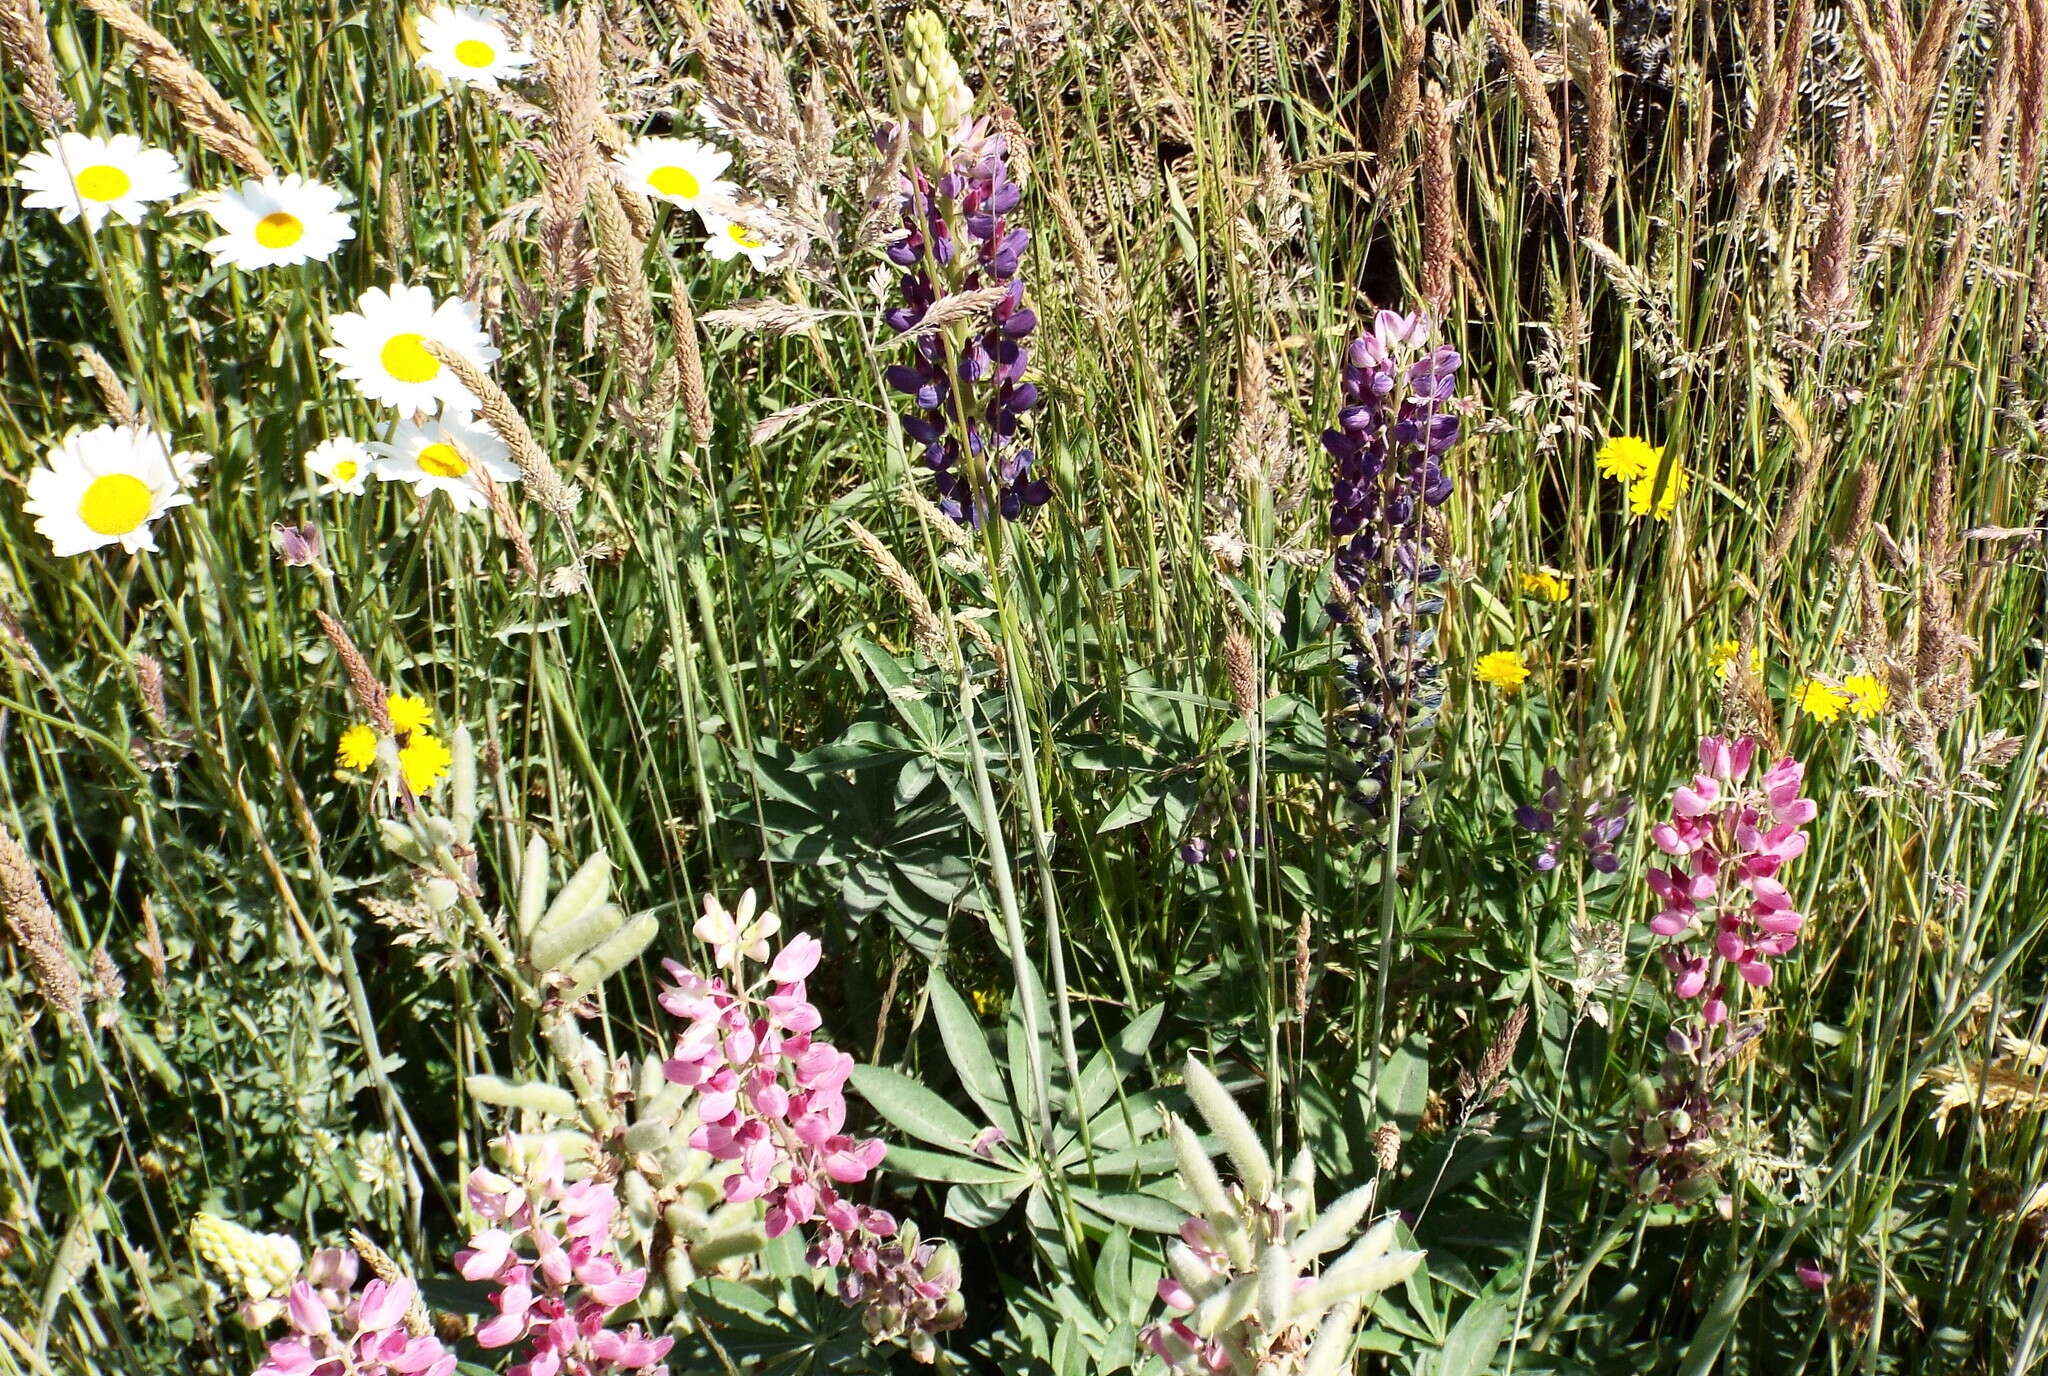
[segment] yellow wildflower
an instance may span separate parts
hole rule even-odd
[[[1498,688],[1506,695],[1511,696],[1520,690],[1530,673],[1520,650],[1502,650],[1488,653],[1479,659],[1474,670],[1474,676],[1478,681]]]
[[[365,770],[375,761],[379,743],[378,735],[373,728],[365,724],[356,724],[346,728],[338,741],[337,758],[340,767],[352,770]]]
[[[1570,576],[1561,574],[1555,569],[1545,567],[1532,572],[1524,572],[1518,577],[1521,594],[1552,602],[1565,602],[1571,597]]]
[[[1690,477],[1682,463],[1674,460],[1660,476],[1659,468],[1654,466],[1643,476],[1628,483],[1629,508],[1632,516],[1649,515],[1660,522],[1669,520],[1680,498],[1690,486]]]
[[[1884,682],[1870,674],[1856,674],[1845,678],[1840,690],[1845,697],[1848,710],[1857,717],[1866,720],[1877,716],[1889,703],[1889,690]]]
[[[1734,639],[1720,641],[1711,649],[1708,662],[1710,670],[1717,675],[1728,675],[1742,651],[1741,641]],[[1761,646],[1750,648],[1748,655],[1748,666],[1752,676],[1761,674],[1763,667],[1763,655]]]
[[[1806,715],[1823,724],[1832,724],[1850,702],[1850,695],[1840,688],[1818,679],[1810,678],[1798,685],[1792,695],[1794,702]]]
[[[1603,476],[1629,484],[1655,473],[1661,461],[1664,450],[1663,446],[1652,446],[1642,439],[1630,436],[1616,436],[1607,440],[1596,454],[1596,465]]]
[[[419,696],[393,694],[387,697],[387,708],[394,731],[401,734],[407,734],[432,726],[432,708]]]
[[[400,770],[408,790],[415,795],[421,795],[447,774],[452,760],[452,753],[440,739],[424,731],[415,731],[399,753]]]

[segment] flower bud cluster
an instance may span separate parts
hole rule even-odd
[[[355,1253],[331,1249],[317,1252],[306,1276],[291,1285],[284,1305],[290,1333],[270,1343],[265,1360],[253,1376],[453,1376],[458,1358],[431,1334],[414,1334],[406,1324],[418,1294],[411,1279],[372,1280],[358,1293],[352,1290],[358,1267]]]
[[[920,9],[909,16],[904,27],[905,78],[898,98],[914,135],[926,140],[954,130],[969,118],[974,97],[951,53],[944,23],[934,11]]]
[[[296,1240],[282,1234],[262,1234],[203,1211],[191,1219],[186,1230],[194,1251],[219,1271],[242,1300],[241,1316],[250,1327],[265,1326],[280,1313],[283,1296],[298,1276],[303,1258]]]
[[[1562,774],[1551,768],[1544,775],[1545,789],[1537,804],[1521,806],[1515,813],[1516,822],[1526,830],[1550,838],[1533,863],[1535,869],[1546,872],[1557,867],[1564,849],[1573,843],[1584,853],[1591,868],[1600,873],[1615,873],[1621,865],[1615,846],[1626,829],[1634,800],[1610,789],[1569,792]]]

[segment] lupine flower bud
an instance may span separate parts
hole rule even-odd
[[[195,1252],[215,1267],[237,1292],[255,1301],[284,1295],[297,1277],[303,1261],[299,1245],[290,1237],[278,1234],[260,1234],[235,1223],[204,1212],[195,1215],[188,1224],[188,1235]]]
[[[974,97],[949,49],[947,34],[942,20],[931,10],[918,10],[905,21],[905,84],[900,94],[902,108],[915,134],[926,139],[952,132],[970,117]]]

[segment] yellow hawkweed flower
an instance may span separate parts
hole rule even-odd
[[[1522,594],[1551,602],[1563,602],[1569,600],[1571,593],[1569,575],[1564,575],[1552,568],[1545,567],[1532,572],[1525,572],[1519,575],[1519,588]]]
[[[394,694],[387,697],[387,708],[394,731],[403,734],[414,732],[432,725],[432,711],[428,704],[419,696]]]
[[[1710,672],[1724,676],[1730,673],[1742,651],[1741,641],[1734,639],[1718,642],[1710,652],[1708,660]],[[1764,662],[1761,646],[1750,648],[1748,655],[1748,667],[1752,676],[1761,674]]]
[[[1478,660],[1474,670],[1474,678],[1480,682],[1499,688],[1504,695],[1512,696],[1520,690],[1530,673],[1520,650],[1501,650],[1488,653]]]
[[[1660,464],[1664,450],[1662,446],[1652,446],[1642,439],[1631,436],[1616,436],[1607,440],[1596,454],[1596,465],[1603,476],[1630,484],[1654,473]]]
[[[300,1271],[304,1259],[295,1240],[282,1234],[259,1234],[227,1220],[203,1212],[193,1216],[188,1225],[188,1236],[195,1251],[223,1274],[233,1287],[255,1301],[285,1294]]]
[[[415,795],[422,795],[448,773],[453,758],[449,748],[438,738],[423,731],[415,731],[398,755],[400,770],[408,790]]]
[[[1847,709],[1856,717],[1867,720],[1876,716],[1885,709],[1889,701],[1889,690],[1884,682],[1869,674],[1859,674],[1846,677],[1839,691],[1845,696]]]
[[[1818,679],[1810,678],[1798,685],[1791,694],[1795,703],[1807,716],[1825,725],[1833,723],[1850,703],[1850,695],[1840,688]]]
[[[1636,517],[1648,515],[1661,522],[1669,521],[1680,498],[1690,487],[1690,477],[1682,462],[1674,461],[1667,466],[1654,465],[1647,473],[1627,484],[1630,514]],[[1660,467],[1668,468],[1660,477]]]
[[[375,762],[379,745],[379,738],[376,731],[368,724],[356,724],[346,728],[338,741],[337,760],[340,767],[352,770],[365,770]]]

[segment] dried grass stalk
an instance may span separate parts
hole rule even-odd
[[[61,925],[48,900],[39,877],[27,853],[6,826],[0,824],[0,913],[27,963],[39,994],[53,1010],[82,1019],[86,996],[83,982],[63,937]]]
[[[2030,212],[2043,158],[2044,133],[2048,133],[2048,0],[2024,0],[2026,13],[2027,59],[2020,77],[2017,167],[2018,171],[2017,206],[2022,216]]]
[[[136,407],[114,369],[105,357],[89,345],[80,345],[78,349],[79,357],[101,398],[102,404],[109,417],[118,426],[132,426],[138,423],[139,415]]]
[[[1804,300],[1807,318],[1821,324],[1840,315],[1848,305],[1856,256],[1859,221],[1858,192],[1868,146],[1865,119],[1860,105],[1852,103],[1844,116],[1838,136],[1827,215],[1815,245]]]
[[[1427,48],[1427,29],[1418,24],[1408,30],[1403,40],[1402,54],[1394,74],[1391,88],[1381,118],[1378,147],[1378,165],[1384,174],[1398,163],[1407,136],[1414,126],[1420,110],[1421,94],[1420,74]]]
[[[167,99],[186,128],[205,147],[255,177],[271,176],[275,169],[261,150],[257,131],[241,113],[233,108],[173,43],[124,0],[78,0],[82,7],[95,14],[138,50],[138,65],[145,79]]]
[[[1909,59],[1904,62],[1905,80],[1904,110],[1895,124],[1894,171],[1903,175],[1913,168],[1929,131],[1933,105],[1956,51],[1955,37],[1970,6],[1966,0],[1933,0]],[[1901,198],[1911,194],[1907,179],[1902,178],[1899,191]],[[1903,20],[1894,37],[1903,46]]]
[[[598,132],[606,120],[600,93],[600,62],[602,35],[599,10],[587,5],[570,18],[545,24],[552,37],[542,48],[547,57],[544,80],[552,115],[539,157],[543,175],[540,232],[544,270],[551,285],[561,283],[575,257],[583,209],[602,171]]]
[[[1766,375],[1764,380],[1775,407],[1793,442],[1795,470],[1792,484],[1769,539],[1763,558],[1763,573],[1767,581],[1774,578],[1793,542],[1806,525],[1806,513],[1823,467],[1821,446],[1816,440],[1804,411],[1776,380]]]
[[[1581,236],[1598,238],[1603,231],[1605,207],[1612,179],[1612,161],[1617,138],[1612,47],[1608,32],[1595,21],[1586,25],[1590,35],[1586,79],[1586,115],[1588,147],[1586,152],[1583,197],[1579,210],[1578,227]]]
[[[794,302],[779,300],[744,301],[733,307],[707,312],[702,318],[705,327],[743,332],[757,332],[780,336],[804,332],[836,314],[831,311]]]
[[[686,283],[679,276],[672,278],[669,315],[673,349],[671,363],[676,375],[679,400],[694,441],[700,446],[709,445],[713,432],[713,419],[696,322]]]
[[[1868,459],[1858,466],[1852,478],[1852,501],[1849,517],[1839,537],[1831,546],[1830,559],[1837,567],[1844,567],[1856,560],[1864,538],[1870,530],[1881,478],[1879,468]]]
[[[1048,177],[1039,187],[1051,209],[1074,270],[1073,281],[1076,302],[1084,315],[1101,324],[1111,322],[1116,313],[1103,284],[1100,262],[1084,223],[1059,180]]]
[[[1736,178],[1736,218],[1743,219],[1756,204],[1765,180],[1780,151],[1797,103],[1800,78],[1813,25],[1814,0],[1795,0],[1768,87],[1760,94],[1756,115]]]
[[[342,625],[325,611],[315,608],[314,615],[341,662],[353,695],[371,725],[381,734],[389,736],[393,729],[387,706],[387,690],[381,680],[371,669],[365,657]]]
[[[1254,720],[1264,699],[1253,645],[1240,627],[1231,626],[1225,634],[1222,651],[1226,677],[1233,705],[1240,717],[1247,721]]]
[[[943,622],[916,581],[881,540],[857,520],[848,518],[847,525],[854,539],[875,569],[904,601],[912,619],[914,643],[919,651],[937,663],[944,664],[951,661],[950,645]]]
[[[1482,17],[1490,37],[1503,55],[1510,78],[1524,107],[1530,140],[1532,175],[1540,191],[1555,191],[1561,179],[1562,135],[1541,71],[1515,24],[1497,9],[1487,6]]]
[[[21,74],[25,90],[22,102],[32,117],[45,131],[54,134],[69,128],[76,119],[76,105],[64,94],[50,46],[46,21],[39,0],[0,0],[0,57]]]
[[[606,181],[602,194],[591,195],[589,203],[595,225],[598,270],[605,287],[605,312],[612,329],[612,350],[627,379],[629,400],[638,397],[656,360],[656,341],[651,293],[644,266],[645,243],[634,235],[616,187]]]
[[[1008,283],[969,289],[940,298],[931,305],[917,324],[885,341],[886,346],[917,338],[926,333],[944,329],[954,325],[979,321],[1011,293]]]
[[[1459,232],[1454,190],[1452,135],[1441,87],[1432,81],[1421,98],[1422,159],[1422,223],[1423,245],[1422,297],[1429,310],[1440,317],[1448,312],[1454,261]]]
[[[567,524],[573,520],[575,497],[559,479],[548,456],[535,439],[523,417],[506,394],[486,372],[461,355],[430,340],[422,344],[428,353],[448,368],[478,401],[478,414],[510,451],[528,493],[545,509]]]
[[[503,489],[483,467],[475,467],[473,471],[502,537],[512,544],[521,570],[528,581],[537,582],[540,577],[540,570],[530,541]]]

